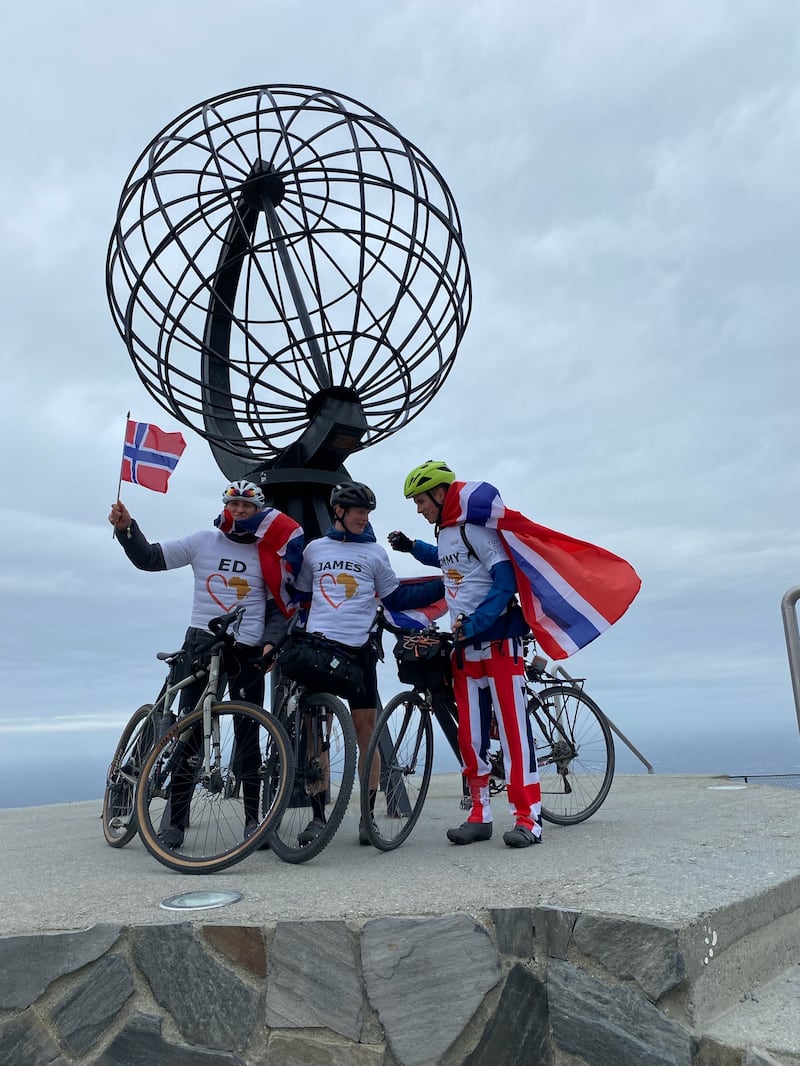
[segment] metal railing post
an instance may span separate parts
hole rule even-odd
[[[795,706],[798,724],[800,730],[800,629],[797,616],[796,607],[797,602],[800,598],[800,586],[795,586],[787,591],[782,598],[781,606]]]

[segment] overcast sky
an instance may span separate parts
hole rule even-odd
[[[797,187],[800,170],[800,10],[794,0],[678,1],[668,4],[437,0],[267,2],[263,0],[61,4],[6,7],[0,19],[5,104],[0,182],[3,537],[1,762],[63,753],[63,770],[91,797],[103,791],[88,758],[110,752],[123,720],[161,684],[154,652],[178,647],[189,617],[190,572],[149,575],[133,570],[112,539],[106,516],[116,489],[126,412],[170,430],[182,427],[148,398],[113,324],[104,289],[105,256],[122,186],[140,151],[169,120],[208,97],[252,85],[307,84],[349,94],[384,116],[434,161],[458,203],[473,282],[473,314],[452,372],[435,401],[411,425],[347,463],[352,475],[373,484],[380,504],[374,523],[379,539],[398,526],[418,537],[430,532],[400,491],[407,469],[430,456],[447,459],[463,480],[492,480],[508,504],[546,525],[606,546],[631,561],[643,579],[643,590],[623,620],[565,665],[660,769],[800,771],[800,746],[780,611],[782,594],[800,582],[798,439]],[[212,523],[223,479],[204,441],[187,430],[188,447],[165,496],[127,485],[123,497],[151,540],[174,538]],[[419,572],[407,556],[393,556],[402,574]]]

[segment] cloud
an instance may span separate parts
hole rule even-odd
[[[643,592],[620,624],[568,663],[624,727],[690,747],[692,729],[746,730],[754,712],[771,727],[795,722],[778,606],[800,573],[795,268],[800,231],[793,198],[800,161],[800,80],[796,68],[797,16],[794,3],[676,4],[654,10],[625,2],[524,5],[506,0],[379,5],[361,0],[269,6],[250,0],[232,0],[224,21],[206,0],[119,8],[92,1],[77,11],[49,2],[8,15],[3,85],[16,106],[6,115],[4,172],[0,179],[3,315],[0,355],[6,400],[0,438],[4,540],[0,617],[7,638],[2,670],[7,700],[0,727],[67,718],[78,734],[106,716],[113,722],[157,691],[162,675],[153,653],[178,645],[188,620],[190,574],[141,574],[126,564],[104,518],[116,491],[125,412],[174,430],[178,421],[145,392],[113,325],[104,290],[105,256],[123,182],[152,136],[185,109],[218,93],[257,83],[323,85],[365,101],[414,142],[442,170],[458,204],[473,282],[472,319],[449,378],[423,414],[386,441],[350,458],[347,469],[376,488],[378,537],[395,528],[430,535],[400,492],[407,469],[429,456],[446,458],[462,476],[496,482],[507,503],[545,524],[597,542],[630,559],[643,576]],[[207,527],[218,510],[219,472],[204,441],[187,432],[189,444],[165,497],[123,485],[123,496],[153,541]],[[418,572],[407,557],[392,556],[401,574]]]

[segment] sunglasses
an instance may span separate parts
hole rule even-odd
[[[224,491],[223,495],[229,499],[236,499],[251,500],[255,498],[257,490],[253,489],[238,490],[238,489],[229,488]]]

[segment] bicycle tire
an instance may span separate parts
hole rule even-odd
[[[427,795],[432,773],[434,735],[429,704],[419,691],[406,691],[398,694],[389,701],[379,716],[366,752],[361,790],[361,809],[362,823],[372,845],[381,851],[392,851],[407,839],[419,818]],[[370,770],[376,758],[380,761],[380,785],[371,810],[369,791]]]
[[[597,704],[579,688],[568,684],[555,684],[538,691],[538,698],[559,721],[564,736],[552,736],[556,731],[540,710],[538,716],[547,724],[544,736],[537,720],[535,698],[529,702],[528,711],[535,738],[542,796],[542,818],[559,826],[578,824],[593,815],[606,799],[612,783],[615,765],[615,749],[609,723]]]
[[[113,848],[122,848],[135,837],[138,831],[135,809],[135,795],[138,779],[145,756],[155,742],[157,730],[152,716],[153,704],[144,704],[136,710],[124,728],[107,773],[102,808],[102,828],[106,842]]]
[[[304,863],[320,854],[333,838],[347,811],[356,773],[356,740],[354,726],[349,712],[341,700],[330,694],[301,696],[300,708],[296,714],[288,699],[279,712],[279,719],[289,738],[295,762],[294,781],[281,817],[274,822],[268,834],[269,845],[279,859],[292,864]],[[297,839],[313,818],[309,788],[319,788],[320,775],[325,773],[314,753],[302,738],[303,717],[311,706],[327,716],[324,741],[328,746],[328,801],[325,806],[325,823],[314,840],[301,845]],[[299,738],[297,726],[298,720],[301,724]]]
[[[271,822],[280,814],[286,802],[293,769],[293,757],[289,740],[279,722],[261,707],[242,701],[214,703],[210,709],[212,734],[220,739],[209,778],[202,773],[203,745],[202,741],[203,709],[196,710],[179,719],[154,746],[144,764],[136,793],[136,812],[140,835],[148,851],[162,864],[179,873],[198,874],[217,872],[236,864],[266,841]],[[163,823],[171,821],[179,794],[186,807],[184,841],[179,847],[171,848],[158,837]],[[248,801],[257,829],[245,839]],[[232,776],[242,785],[240,789],[230,789]]]

